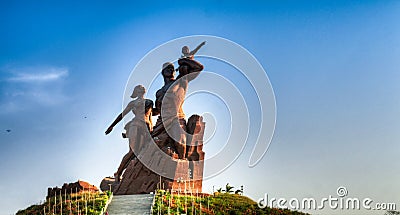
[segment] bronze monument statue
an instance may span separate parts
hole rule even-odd
[[[163,64],[161,72],[164,80],[164,86],[159,89],[156,93],[155,107],[153,109],[153,101],[144,98],[145,88],[141,85],[136,86],[131,97],[134,98],[108,128],[105,133],[109,134],[117,123],[119,123],[126,114],[132,111],[135,116],[130,122],[125,125],[126,136],[129,140],[130,151],[124,156],[118,169],[113,178],[108,177],[103,180],[100,186],[101,190],[108,190],[111,184],[115,195],[127,194],[146,193],[152,192],[157,188],[171,189],[176,191],[184,188],[180,186],[183,179],[187,181],[192,185],[188,187],[182,192],[194,191],[201,192],[204,160],[204,153],[202,150],[204,130],[205,124],[200,115],[192,115],[186,124],[185,115],[182,108],[189,82],[195,79],[204,68],[202,64],[194,59],[194,55],[205,43],[204,41],[192,51],[185,45],[182,49],[182,55],[178,62],[178,66],[179,75],[175,78],[175,68],[173,63],[168,62]],[[173,168],[169,167],[168,171],[172,171],[173,178],[165,178],[154,172],[141,162],[140,157],[144,154],[153,161],[157,161],[157,152],[151,151],[149,155],[140,151],[149,151],[150,145],[153,141],[161,152],[167,154],[167,159],[173,161]],[[153,128],[152,126],[151,116],[158,116],[158,120]],[[161,160],[158,162],[152,162],[162,168],[163,163]]]

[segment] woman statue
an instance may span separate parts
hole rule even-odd
[[[126,124],[124,128],[126,131],[126,136],[129,140],[129,144],[130,148],[129,152],[124,156],[118,169],[116,173],[114,173],[117,182],[119,181],[122,174],[124,170],[128,165],[131,160],[139,153],[145,142],[147,142],[146,138],[151,138],[149,134],[152,130],[152,121],[151,121],[153,102],[149,99],[144,99],[144,94],[146,93],[146,89],[141,85],[137,85],[134,89],[131,96],[134,100],[129,103],[123,111],[114,121],[108,128],[105,133],[106,135],[110,133],[115,125],[119,123],[125,115],[126,116],[131,110],[135,116],[131,121]]]

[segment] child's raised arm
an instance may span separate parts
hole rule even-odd
[[[190,55],[195,55],[193,54],[197,53],[198,50],[204,45],[205,45],[206,41],[204,41],[199,45],[195,48],[195,49],[190,52]]]

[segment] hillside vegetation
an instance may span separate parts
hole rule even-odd
[[[254,214],[291,215],[305,215],[305,213],[283,209],[271,208],[267,207],[263,209],[259,208],[256,202],[245,196],[239,194],[223,193],[215,193],[215,195],[210,195],[204,194],[198,195],[194,194],[190,195],[172,194],[166,191],[160,190],[156,194],[153,209],[153,215],[162,214],[213,214],[217,215],[228,214]]]
[[[65,215],[74,214],[80,214],[97,215],[102,214],[105,206],[111,195],[111,193],[89,192],[82,192],[75,194],[59,195],[48,199],[42,203],[36,204],[29,207],[16,213],[18,215],[32,215],[55,214],[61,214]]]

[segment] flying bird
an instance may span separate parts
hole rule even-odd
[[[6,132],[8,132],[8,133],[12,131],[9,129],[7,129]]]

